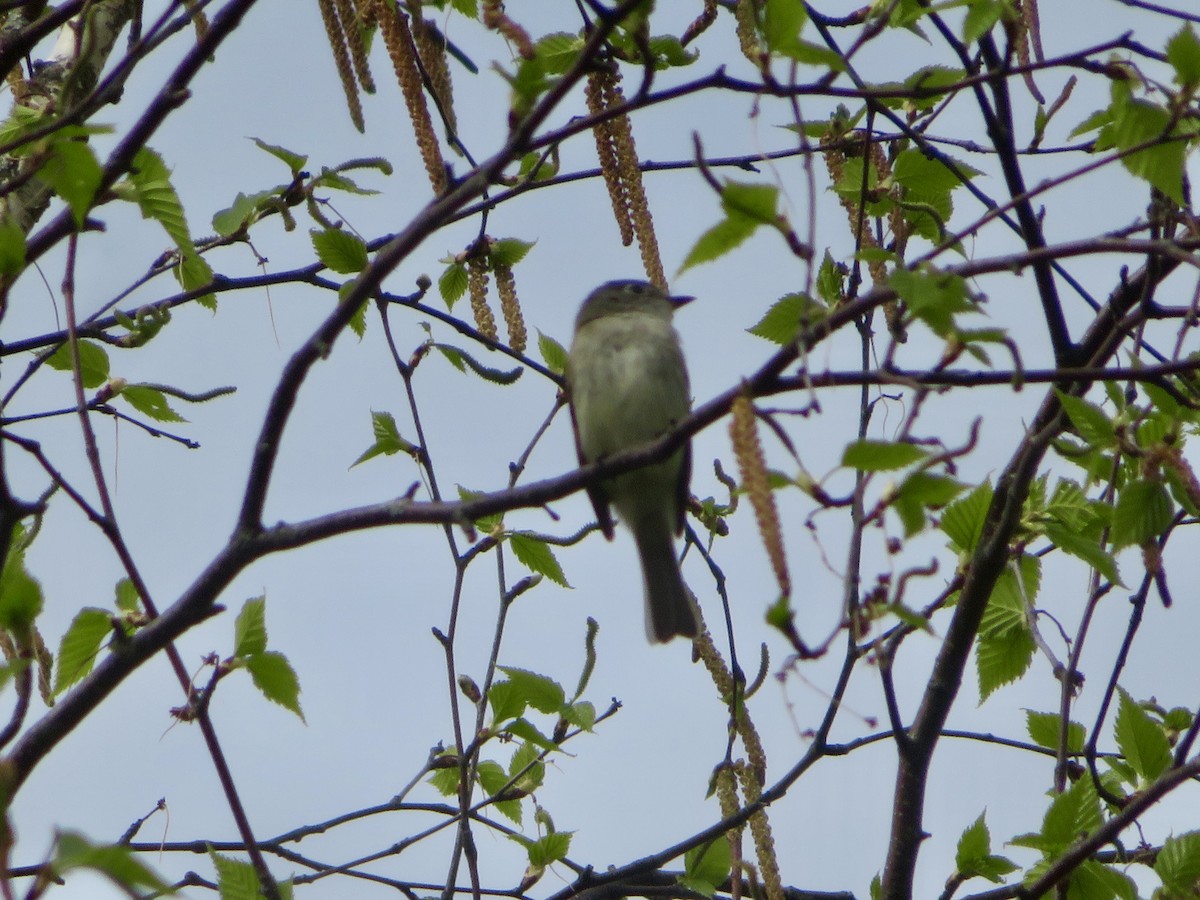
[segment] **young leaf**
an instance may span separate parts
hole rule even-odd
[[[362,239],[343,229],[335,229],[314,230],[310,232],[313,245],[319,259],[329,269],[340,274],[357,274],[365,268],[368,261],[367,248]]]
[[[378,455],[392,455],[401,452],[416,456],[419,448],[401,436],[393,416],[389,413],[372,411],[371,415],[374,443],[350,465],[350,469]]]
[[[1126,762],[1131,766],[1140,778],[1143,785],[1153,782],[1171,765],[1171,748],[1163,729],[1151,716],[1122,689],[1118,688],[1120,697],[1114,729],[1117,745]]]
[[[72,140],[60,140],[53,143],[51,155],[38,171],[38,177],[53,189],[68,205],[77,226],[82,226],[101,180],[103,174],[90,144]]]
[[[978,543],[992,498],[993,491],[990,483],[984,482],[967,495],[948,506],[942,515],[941,528],[959,552],[966,553],[972,552]]]
[[[81,380],[85,388],[94,389],[105,383],[108,379],[110,370],[108,356],[104,349],[91,341],[79,340],[77,345],[79,353]],[[64,343],[47,359],[47,363],[51,368],[61,371],[71,371],[72,367],[70,347]]]
[[[786,345],[794,340],[802,328],[807,327],[809,323],[820,320],[826,313],[825,308],[817,301],[803,293],[792,293],[783,296],[773,304],[755,325],[748,329],[749,333],[780,345]]]
[[[1061,716],[1055,713],[1043,713],[1026,709],[1027,733],[1035,743],[1048,749],[1056,750],[1059,745]],[[1067,740],[1067,752],[1072,753],[1079,753],[1083,750],[1086,733],[1082,725],[1074,721],[1068,723]]]
[[[844,467],[857,469],[863,471],[884,471],[900,469],[926,457],[928,452],[914,444],[899,442],[891,442],[863,439],[849,445],[844,452],[841,463]]]
[[[265,595],[245,601],[235,623],[235,644],[232,656],[240,658],[264,652],[267,647],[267,632],[265,624]]]
[[[223,900],[259,900],[262,896],[258,878],[251,864],[220,854],[210,849],[209,854],[217,874],[219,897]]]
[[[1140,479],[1127,483],[1120,491],[1113,512],[1110,538],[1114,549],[1141,544],[1161,536],[1170,525],[1174,511],[1169,492],[1162,482],[1156,480]]]
[[[129,384],[122,388],[119,396],[140,412],[157,421],[168,422],[186,422],[187,420],[176,412],[168,403],[162,391],[145,385],[135,384]]]
[[[84,608],[77,613],[60,643],[53,694],[57,696],[91,672],[104,637],[113,635],[111,614],[104,609]]]
[[[1164,842],[1154,862],[1154,870],[1161,880],[1164,893],[1168,897],[1186,897],[1193,893],[1200,880],[1200,831],[1192,831],[1168,837]]]
[[[513,532],[508,537],[516,558],[532,571],[545,576],[562,587],[570,588],[560,565],[546,542],[529,533]]]
[[[712,261],[724,255],[738,246],[751,236],[758,227],[758,223],[743,216],[730,216],[717,223],[701,235],[688,253],[679,269],[680,273],[699,264]]]
[[[1055,389],[1056,394],[1073,426],[1090,446],[1097,448],[1106,448],[1114,446],[1116,442],[1116,433],[1113,423],[1100,407],[1085,400]]]
[[[538,330],[538,345],[541,356],[547,367],[556,374],[560,375],[565,372],[567,361],[567,352],[563,346],[554,339]]]
[[[508,676],[509,682],[523,703],[541,712],[550,714],[559,712],[565,702],[565,693],[561,685],[549,678],[526,670],[504,666],[497,667]]]
[[[1019,567],[1011,563],[997,581],[982,620],[976,659],[981,703],[998,688],[1022,677],[1032,661],[1035,645],[1028,620],[1029,611],[1037,594],[1040,580],[1040,563],[1036,557],[1025,555],[1019,559]]]
[[[1167,60],[1175,70],[1175,80],[1183,86],[1194,86],[1200,83],[1200,41],[1190,23],[1185,23],[1166,45]]]
[[[680,885],[689,890],[711,898],[730,875],[732,861],[729,841],[723,834],[705,844],[687,851],[684,860],[685,870],[679,881]]]
[[[26,262],[26,235],[19,225],[12,221],[6,220],[0,223],[0,277],[8,278],[14,276],[24,269]]]
[[[56,838],[54,857],[50,864],[50,870],[60,874],[75,869],[91,869],[109,878],[132,894],[140,895],[144,891],[165,894],[171,893],[171,888],[150,869],[134,858],[132,851],[125,846],[93,844],[81,834],[67,831],[59,833]]]
[[[1045,533],[1048,539],[1061,550],[1086,562],[1112,584],[1117,585],[1122,584],[1115,558],[1101,547],[1098,538],[1075,531],[1068,527],[1054,523],[1048,523],[1045,527]]]
[[[246,666],[252,677],[254,684],[266,698],[295,713],[304,722],[304,716],[298,700],[300,689],[298,678],[290,663],[283,654],[273,651],[267,651],[247,657]]]
[[[293,176],[298,175],[308,163],[308,156],[299,154],[277,145],[270,144],[258,138],[252,138],[253,142],[261,149],[284,162],[289,168]]]
[[[1000,883],[1005,875],[1015,870],[1017,866],[1006,858],[991,854],[990,836],[985,820],[985,814],[981,813],[977,820],[963,832],[958,842],[956,854],[956,867],[959,875],[963,878],[982,877],[994,883]]]

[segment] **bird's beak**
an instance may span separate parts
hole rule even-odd
[[[677,309],[691,302],[696,299],[694,296],[678,295],[672,295],[668,298]]]

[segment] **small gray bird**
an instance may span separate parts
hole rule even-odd
[[[577,448],[581,463],[594,462],[646,444],[663,435],[689,414],[690,394],[686,366],[671,318],[675,309],[693,298],[672,296],[644,281],[609,281],[588,295],[578,314],[566,372]],[[614,537],[610,503],[636,540],[644,576],[647,638],[662,643],[678,635],[694,638],[700,633],[699,610],[683,583],[673,538],[682,533],[690,472],[690,446],[686,444],[667,459],[606,480],[588,491],[601,528],[608,539]]]

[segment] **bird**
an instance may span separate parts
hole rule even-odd
[[[579,463],[592,463],[647,444],[669,432],[690,413],[690,389],[686,364],[672,318],[676,309],[695,298],[671,295],[649,282],[618,279],[601,285],[585,299],[577,316],[566,368],[567,389]],[[653,643],[666,642],[677,636],[696,638],[702,629],[698,604],[684,583],[675,550],[675,537],[682,534],[691,468],[690,443],[686,443],[666,459],[601,481],[586,488],[602,532],[610,541],[615,533],[611,508],[635,538],[643,574],[647,638]]]

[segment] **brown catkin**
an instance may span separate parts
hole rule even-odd
[[[345,34],[335,4],[335,0],[319,0],[319,6],[328,41],[334,58],[336,68],[343,90],[352,122],[359,132],[363,132],[365,127],[362,108],[358,92],[358,84],[353,73],[350,56],[346,45]]]
[[[718,0],[704,0],[704,7],[699,16],[688,25],[683,34],[680,41],[683,46],[687,45],[710,27],[716,19],[718,11]]]
[[[602,175],[605,181],[623,245],[628,247],[634,240],[634,227],[625,183],[622,179],[618,164],[611,119],[593,125],[593,132]],[[604,85],[607,74],[598,71],[588,74],[586,98],[589,111],[594,117],[606,111]]]
[[[337,11],[349,50],[351,61],[360,86],[368,93],[375,93],[375,85],[369,67],[366,44],[363,38],[361,15],[353,0],[336,0]]]
[[[488,272],[486,259],[481,255],[475,255],[467,263],[469,294],[472,311],[478,331],[488,339],[494,341],[498,340],[498,332],[493,314],[487,303]]]
[[[751,834],[754,840],[759,869],[766,891],[767,900],[784,900],[784,894],[773,837],[765,810],[760,810],[751,816],[749,822]],[[738,769],[738,776],[747,805],[757,802],[761,795],[761,787],[756,776],[749,766],[741,765]]]
[[[518,53],[527,60],[533,60],[536,56],[536,51],[532,41],[525,29],[507,16],[502,0],[483,0],[483,21],[485,26],[496,31],[517,47]]]
[[[749,499],[754,510],[758,528],[777,580],[782,596],[790,596],[790,581],[783,546],[781,527],[764,455],[757,431],[756,415],[751,400],[744,393],[733,401],[730,427],[731,441],[741,474],[743,491]]]
[[[751,63],[758,67],[762,66],[764,62],[764,56],[758,34],[757,15],[757,0],[735,0],[734,12],[736,23],[736,31],[742,53]]]
[[[442,194],[448,186],[446,169],[425,99],[421,75],[417,62],[417,52],[407,18],[383,0],[377,0],[375,8],[381,32],[410,116],[423,162],[435,194]]]
[[[527,332],[516,291],[515,280],[511,266],[496,264],[493,269],[502,312],[509,338],[509,346],[518,353],[523,353],[527,346]]]
[[[431,88],[447,127],[452,134],[457,134],[457,122],[453,99],[453,86],[446,53],[446,39],[439,29],[431,21],[413,18],[413,33],[417,49]]]
[[[739,807],[736,777],[733,765],[723,764],[717,772],[715,778],[715,790],[723,819],[727,819],[735,814]],[[739,827],[728,830],[725,836],[729,843],[731,856],[731,877],[732,897],[736,900],[740,894],[739,888],[741,879],[742,845],[743,828]]]
[[[52,687],[53,655],[47,646],[40,632],[35,626],[32,631],[35,657],[38,669],[38,681],[39,693],[43,701],[48,707],[54,705],[54,695]]]
[[[629,212],[632,219],[634,232],[637,238],[647,280],[663,291],[667,291],[668,287],[645,190],[629,115],[622,114],[610,120],[618,172],[625,189]],[[625,99],[620,84],[620,72],[614,69],[601,83],[604,107],[609,110],[624,107]]]

